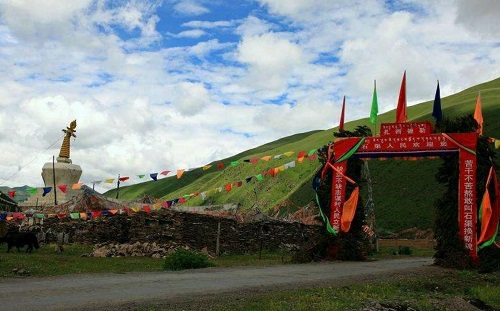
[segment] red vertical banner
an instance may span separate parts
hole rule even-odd
[[[477,257],[477,240],[476,231],[477,215],[476,192],[476,176],[477,164],[476,155],[460,148],[459,157],[460,166],[459,189],[459,234],[464,243],[465,247],[474,261]]]
[[[340,232],[341,222],[341,218],[343,210],[343,204],[345,199],[346,185],[346,179],[341,175],[345,173],[347,165],[347,161],[341,161],[343,162],[333,164],[334,168],[331,189],[330,219],[330,224],[332,228],[338,232]]]

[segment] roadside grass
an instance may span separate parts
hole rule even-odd
[[[392,310],[440,310],[462,310],[469,301],[485,304],[496,311],[499,307],[498,303],[499,297],[500,273],[488,274],[480,274],[474,271],[458,271],[431,267],[434,271],[430,273],[422,273],[416,272],[405,275],[396,275],[379,279],[365,280],[341,286],[329,286],[307,289],[301,289],[275,292],[249,297],[240,297],[226,301],[215,302],[209,309],[221,311],[232,310],[250,311],[255,310],[268,310],[272,311],[285,310],[360,310],[371,307],[383,306]]]
[[[146,257],[112,257],[108,258],[90,257],[85,256],[92,252],[92,246],[78,244],[64,245],[64,251],[60,253],[54,253],[55,245],[42,245],[40,249],[36,249],[30,254],[13,249],[10,253],[5,253],[5,244],[0,251],[0,277],[17,277],[13,272],[14,269],[23,269],[29,271],[31,277],[42,277],[72,274],[95,273],[118,273],[156,271],[163,271],[164,259],[158,259]],[[218,267],[257,266],[267,266],[287,264],[292,264],[292,253],[283,251],[264,251],[260,253],[250,254],[225,254],[210,260]],[[369,260],[375,260],[408,257],[410,255],[395,255],[396,247],[381,247],[379,253],[374,254]],[[434,250],[413,248],[411,257],[432,257]]]

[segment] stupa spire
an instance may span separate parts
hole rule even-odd
[[[65,134],[61,147],[59,155],[58,161],[60,160],[59,158],[69,159],[70,157],[70,138],[72,137],[76,137],[75,133],[77,124],[76,125],[76,120],[73,120],[67,128],[62,130]]]

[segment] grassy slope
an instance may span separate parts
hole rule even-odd
[[[298,134],[275,141],[214,163],[211,169],[204,171],[200,168],[185,173],[181,179],[170,177],[156,182],[152,181],[120,188],[120,199],[137,199],[145,194],[168,200],[201,191],[206,191],[238,181],[243,181],[243,186],[219,193],[211,192],[204,202],[200,196],[189,199],[187,205],[225,204],[226,203],[241,204],[242,208],[249,208],[257,204],[261,209],[270,210],[276,205],[288,199],[295,205],[303,205],[315,199],[311,186],[311,179],[319,165],[318,161],[311,161],[307,159],[296,167],[279,173],[275,178],[267,177],[261,183],[253,180],[247,185],[244,178],[253,176],[271,168],[277,167],[296,159],[296,153],[290,157],[260,161],[253,165],[242,161],[250,158],[281,154],[288,151],[310,150],[326,144],[333,139],[333,128],[323,131],[316,131]],[[441,189],[433,179],[441,160],[401,161],[390,160],[386,161],[373,160],[369,163],[373,184],[373,190],[378,226],[383,229],[393,231],[413,226],[425,228],[432,226],[432,205]],[[500,137],[500,78],[470,88],[442,99],[443,114],[447,117],[473,113],[478,92],[481,91],[482,106],[485,123],[484,136]],[[434,120],[431,116],[432,100],[408,108],[409,121]],[[378,116],[378,123],[394,122],[394,110]],[[346,123],[346,129],[353,129],[359,125],[370,125],[368,118]],[[227,164],[237,160],[241,161],[237,167],[227,167],[223,170],[215,169],[218,162]],[[112,190],[105,194],[114,197],[116,193]]]

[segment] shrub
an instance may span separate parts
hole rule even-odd
[[[215,264],[211,262],[207,256],[203,254],[183,249],[179,249],[173,253],[166,258],[163,266],[164,270],[171,270],[175,271],[179,270],[203,268],[215,266]]]
[[[411,257],[412,253],[412,250],[410,246],[398,246],[398,254],[401,255],[410,255]]]

